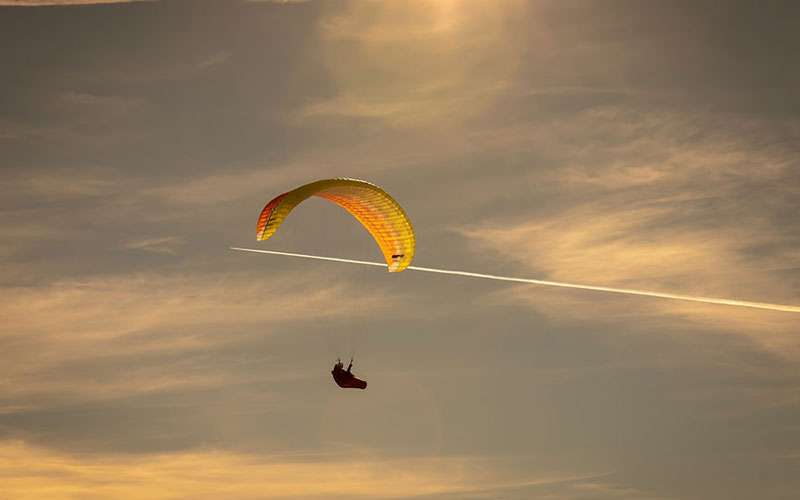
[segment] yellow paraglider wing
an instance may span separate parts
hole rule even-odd
[[[311,196],[317,196],[328,200],[342,207],[355,217],[371,234],[381,250],[387,263],[390,272],[398,272],[404,270],[412,261],[415,249],[415,238],[412,226],[404,211],[396,201],[378,186],[362,180],[343,178],[336,178],[313,182],[277,196],[266,205],[260,215],[257,226],[256,240],[266,240],[272,236],[294,207]]]

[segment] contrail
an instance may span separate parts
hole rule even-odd
[[[587,285],[531,279],[501,276],[461,271],[409,266],[407,270],[480,278],[493,280],[588,290],[624,294],[724,305],[762,309],[786,312],[800,313],[800,306],[745,301],[657,292],[650,291]],[[293,253],[277,251],[230,247],[231,250],[287,256],[302,258],[355,264],[382,267],[388,266],[384,263]]]

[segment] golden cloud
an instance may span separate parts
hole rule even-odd
[[[568,201],[507,219],[494,218],[457,230],[480,249],[492,251],[523,266],[536,278],[585,284],[788,304],[797,303],[795,286],[783,273],[800,266],[795,237],[779,216],[793,189],[793,156],[780,141],[766,140],[774,131],[765,122],[741,120],[727,126],[721,118],[701,114],[645,113],[625,108],[607,107],[582,112],[555,122],[547,129],[531,125],[496,138],[502,142],[493,146],[517,146],[527,138],[533,145],[549,143],[569,166],[541,173],[537,168],[512,185],[512,196],[522,196],[522,192],[538,182],[562,193]],[[772,353],[800,352],[792,315],[663,300],[619,297],[587,292],[544,290],[534,287],[515,287],[496,294],[500,298],[530,304],[557,321],[566,321],[579,315],[597,321],[645,321],[649,324],[673,327],[686,320],[709,331],[741,333]],[[485,203],[508,192],[488,185]],[[772,193],[770,199],[749,197],[752,190],[763,188]],[[594,144],[590,147],[570,149],[566,146],[577,140]]]
[[[376,118],[389,125],[404,128],[417,127],[430,128],[447,123],[453,125],[485,108],[506,86],[507,81],[520,61],[518,40],[503,36],[507,22],[527,7],[517,0],[501,0],[477,4],[460,0],[417,0],[404,3],[382,2],[364,2],[334,6],[321,24],[320,31],[325,40],[325,61],[338,90],[336,97],[311,104],[298,114],[300,120],[315,119],[322,116]]]
[[[392,295],[391,301],[378,290],[366,290],[345,282],[322,285],[311,276],[292,274],[273,275],[268,279],[255,279],[249,274],[183,274],[131,274],[62,281],[38,287],[6,287],[0,301],[0,314],[5,320],[0,338],[6,345],[6,360],[0,368],[0,392],[13,408],[27,396],[46,395],[61,398],[95,399],[199,385],[217,385],[224,382],[224,373],[198,372],[188,361],[128,370],[102,377],[63,373],[57,378],[51,374],[66,363],[86,362],[120,354],[122,349],[125,355],[179,352],[186,354],[246,340],[248,330],[263,336],[281,324],[385,310],[403,298]],[[241,332],[235,336],[226,334],[233,328]]]
[[[531,479],[510,479],[490,460],[467,457],[420,457],[382,458],[362,452],[354,453],[355,458],[343,459],[339,456],[309,455],[266,457],[216,450],[139,456],[87,454],[68,455],[16,441],[0,442],[0,468],[4,493],[15,499],[108,498],[122,499],[145,498],[153,500],[181,498],[205,499],[220,498],[254,499],[291,498],[406,498],[427,495],[469,493],[582,481],[604,475],[545,474]]]

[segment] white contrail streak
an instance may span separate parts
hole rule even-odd
[[[630,289],[586,285],[522,278],[509,277],[460,271],[412,266],[405,268],[410,270],[504,281],[596,291],[670,299],[724,305],[762,309],[786,312],[800,313],[800,306],[744,301],[728,299],[704,297]],[[382,263],[294,253],[233,247],[229,248],[233,250],[295,257],[381,267],[387,267],[386,263]]]

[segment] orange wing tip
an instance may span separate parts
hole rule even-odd
[[[262,227],[257,228],[256,240],[259,241],[263,241],[269,238],[265,236],[266,230],[266,226]]]
[[[283,193],[272,200],[262,209],[257,224],[256,241],[263,241],[267,239],[264,235],[267,229],[267,226],[274,210],[280,203],[286,195],[288,193]]]

